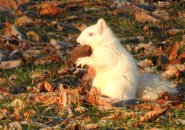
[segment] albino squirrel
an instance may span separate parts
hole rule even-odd
[[[172,87],[171,82],[164,80],[160,80],[160,76],[153,74],[140,74],[137,69],[137,65],[136,62],[132,56],[127,50],[123,48],[118,38],[116,37],[103,19],[99,19],[97,23],[88,27],[82,31],[80,35],[77,39],[77,42],[82,45],[89,45],[92,49],[92,55],[86,57],[78,58],[76,62],[76,66],[82,66],[86,65],[93,68],[96,74],[92,82],[92,86],[96,87],[98,91],[102,94],[115,99],[122,100],[127,100],[131,99],[140,98],[157,99],[159,92],[168,92],[173,94],[177,93],[177,89]]]

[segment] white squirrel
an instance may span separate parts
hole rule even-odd
[[[82,31],[80,35],[77,39],[77,42],[82,45],[89,45],[92,49],[92,55],[86,57],[78,58],[76,62],[76,66],[82,66],[86,65],[93,68],[96,74],[92,82],[92,86],[96,87],[99,92],[103,95],[116,99],[120,101],[138,98],[143,98],[156,99],[159,93],[165,91],[173,94],[177,93],[177,89],[172,87],[171,82],[164,80],[160,80],[160,76],[153,74],[140,74],[137,69],[137,65],[135,60],[129,52],[125,49],[124,49],[119,40],[113,33],[106,23],[104,19],[99,19],[97,23],[88,27]]]

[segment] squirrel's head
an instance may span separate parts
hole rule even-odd
[[[101,44],[102,41],[105,36],[106,31],[107,29],[107,25],[104,19],[99,19],[97,23],[88,27],[82,31],[79,37],[77,38],[77,42],[82,45],[88,45],[92,47],[92,48]]]

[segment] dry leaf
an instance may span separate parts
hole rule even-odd
[[[86,24],[74,24],[72,25],[78,29],[78,30],[82,32],[87,26]]]
[[[15,68],[21,66],[23,62],[22,63],[22,59],[17,59],[19,60],[6,61],[2,61],[0,64],[0,69],[10,69]]]
[[[177,35],[175,34],[179,33],[184,31],[181,29],[171,28],[173,29],[166,30],[165,33],[171,35]]]
[[[18,7],[19,6],[28,2],[30,0],[0,0],[0,9],[6,10],[11,9],[17,9]]]
[[[85,125],[85,129],[90,130],[99,128],[98,127],[98,123],[93,123],[95,124],[89,124]]]
[[[28,24],[33,24],[34,23],[32,19],[25,15],[21,17],[16,20],[15,23],[16,26],[24,26]]]
[[[49,93],[42,93],[33,97],[34,101],[37,102],[42,103],[48,105],[50,105],[58,102],[59,97],[57,97],[55,93],[51,92],[47,92]]]
[[[144,116],[140,118],[140,121],[144,122],[145,121],[149,121],[153,119],[155,119],[162,115],[163,114],[165,114],[168,110],[168,108],[164,108],[160,110],[154,110],[150,111],[144,115]]]
[[[44,81],[44,85],[45,89],[49,92],[52,91],[52,87],[51,84],[46,81]]]
[[[170,20],[170,16],[165,10],[161,10],[159,11],[158,9],[156,12],[155,10],[152,14],[156,17],[164,20]]]
[[[22,40],[22,35],[21,34],[14,25],[12,25],[8,22],[5,23],[6,26],[5,31],[5,35],[6,39],[8,39],[12,37],[16,37],[21,40]]]
[[[138,66],[142,68],[149,67],[153,66],[153,62],[152,61],[148,59],[145,59],[137,62]]]
[[[0,0],[0,9],[6,10],[9,9],[17,9],[18,7],[18,3],[14,0]]]
[[[179,60],[185,60],[185,52],[182,52],[178,57]]]
[[[40,83],[37,85],[37,89],[38,87],[41,91],[42,89],[48,91],[46,92],[51,92],[52,90],[52,85],[46,81],[42,82],[44,83]]]
[[[58,7],[54,6],[53,5],[48,3],[47,1],[46,3],[44,3],[41,7],[40,12],[39,10],[40,15],[42,15],[55,16],[66,13],[66,9],[62,9]]]
[[[185,69],[185,65],[183,64],[175,64],[173,65],[168,65],[165,72],[162,73],[162,77],[167,78],[165,79],[169,79],[175,77],[178,72],[180,71],[184,71]]]
[[[6,83],[6,79],[4,78],[0,78],[0,85]]]
[[[69,72],[70,69],[67,65],[66,67],[62,67],[58,69],[57,73],[60,74],[64,74],[68,72]]]
[[[171,3],[167,1],[159,1],[158,4],[159,7],[162,8],[166,7],[171,5]]]
[[[114,99],[106,97],[101,96],[99,91],[95,88],[93,88],[88,92],[87,97],[88,104],[89,103],[93,105],[98,105],[101,109],[101,106],[106,109],[112,109],[112,104],[114,100]]]
[[[34,116],[36,113],[36,111],[32,110],[30,110],[26,111],[23,115],[25,116],[23,117]]]
[[[177,56],[178,50],[180,46],[179,42],[176,42],[176,43],[172,45],[168,53],[169,59],[170,60],[175,59]]]
[[[39,42],[40,40],[40,38],[38,34],[33,31],[28,31],[30,32],[27,32],[28,37],[29,37],[36,42]]]
[[[161,108],[161,106],[159,104],[155,103],[147,103],[143,104],[139,104],[134,106],[134,108],[138,109],[142,109],[155,110],[160,110]]]
[[[143,23],[148,22],[156,23],[161,21],[157,19],[152,16],[148,13],[146,13],[146,12],[142,10],[140,11],[135,12],[135,20]]]
[[[39,72],[35,72],[31,73],[31,76],[30,76],[32,80],[36,79],[37,78],[42,79],[44,76],[44,72],[43,72],[37,71]]]
[[[143,43],[141,43],[136,46],[135,45],[135,50],[136,52],[141,49],[144,49],[148,51],[152,51],[156,50],[156,48],[151,42],[147,44]]]

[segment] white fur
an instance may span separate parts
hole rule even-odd
[[[119,39],[112,33],[111,29],[107,26],[105,21],[103,19],[99,19],[97,23],[93,25],[86,28],[80,35],[77,39],[77,42],[81,44],[82,45],[88,45],[92,48],[93,52],[91,56],[87,57],[78,58],[77,62],[76,63],[77,66],[82,66],[87,65],[91,67],[95,70],[96,74],[93,81],[92,85],[98,89],[101,93],[101,94],[120,100],[136,99],[136,93],[140,96],[138,97],[156,98],[156,93],[152,90],[152,93],[155,93],[154,95],[146,91],[149,91],[149,89],[143,90],[141,86],[141,82],[138,82],[138,77],[139,79],[136,63],[131,54],[124,49],[120,43]],[[147,84],[144,84],[143,88],[146,88]],[[139,93],[136,92],[137,90],[137,85],[138,87]],[[141,96],[141,94],[144,94],[145,96]],[[149,81],[145,81],[143,82],[147,82]]]

